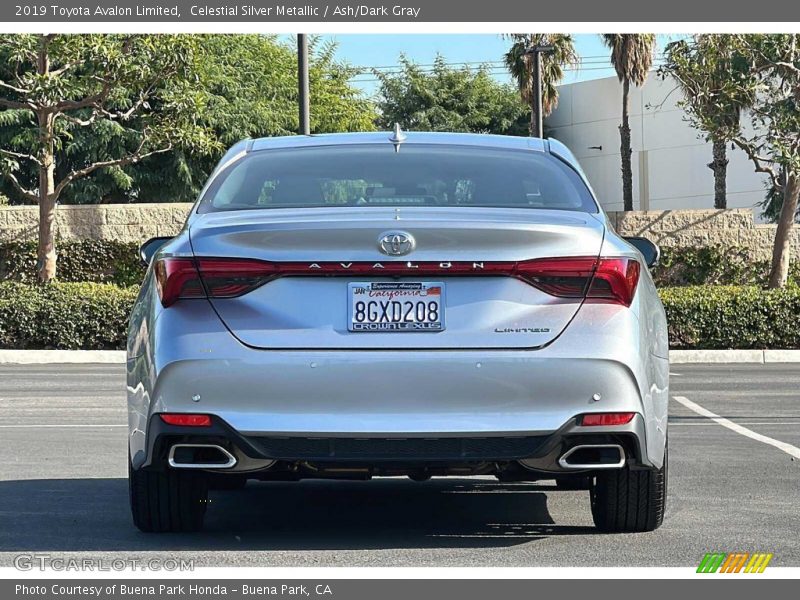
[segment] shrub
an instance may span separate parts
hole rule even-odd
[[[12,282],[0,282],[0,347],[20,349],[123,349],[125,345],[129,315],[138,291],[138,286],[122,288],[114,285],[91,283],[55,283],[44,285],[29,285]]]
[[[59,281],[111,283],[122,286],[137,285],[141,283],[145,269],[138,258],[138,244],[104,240],[68,240],[57,243],[58,260],[57,265],[57,277]],[[32,242],[9,242],[0,244],[0,281],[5,280],[31,283],[35,281],[37,256],[36,243]]]
[[[694,285],[762,285],[766,283],[769,270],[769,261],[752,261],[747,250],[740,247],[711,246],[683,248],[663,247],[660,264],[652,270],[653,278],[658,288]],[[123,286],[137,285],[141,283],[145,270],[138,257],[138,244],[106,240],[68,240],[58,243],[58,281],[111,283]],[[8,242],[0,244],[0,281],[6,280],[30,283],[35,282],[36,248],[35,242]],[[800,283],[800,263],[793,261],[790,267],[790,282]]]
[[[747,249],[735,246],[728,247],[718,245],[706,247],[663,247],[660,264],[651,271],[656,287],[666,287],[696,285],[762,285],[766,284],[770,267],[770,260],[753,261]],[[790,268],[790,281],[800,282],[800,265],[793,261]]]
[[[670,346],[675,349],[764,349],[769,348],[792,349],[800,348],[800,287],[791,285],[784,289],[765,290],[755,286],[699,286],[668,288],[660,290],[660,295],[666,311],[669,327]]]
[[[56,283],[44,285],[31,285],[13,282],[0,282],[0,348],[32,349],[43,348],[72,349],[124,349],[128,319],[139,286],[121,287],[109,284],[85,283]],[[660,293],[668,317],[670,346],[675,349],[727,349],[800,348],[800,287],[792,286],[779,290],[765,290],[755,286],[690,286],[661,289]]]

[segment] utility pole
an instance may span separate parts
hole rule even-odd
[[[543,137],[543,105],[542,64],[541,55],[554,52],[554,46],[550,45],[537,45],[529,48],[525,51],[525,55],[532,55],[533,59],[533,79],[534,87],[532,100],[531,137]]]
[[[299,133],[302,135],[310,135],[310,106],[309,83],[308,50],[307,34],[298,34],[297,39],[298,67],[298,94],[299,116]]]

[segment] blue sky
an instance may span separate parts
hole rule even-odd
[[[354,66],[369,67],[389,67],[396,64],[401,53],[419,64],[430,64],[438,53],[451,63],[491,63],[493,75],[500,81],[510,81],[509,76],[499,63],[510,42],[497,34],[400,34],[396,35],[378,34],[340,34],[321,36],[326,39],[335,41],[338,46],[337,55]],[[598,35],[580,34],[575,36],[577,49],[583,61],[580,70],[568,72],[564,83],[614,76],[614,71],[608,65],[608,52]],[[373,76],[365,73],[353,81],[369,95],[376,91],[376,83]],[[668,42],[682,35],[658,35],[658,56]]]

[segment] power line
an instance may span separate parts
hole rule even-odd
[[[429,68],[439,66],[467,66],[496,65],[505,66],[505,62],[502,58],[497,60],[473,61],[448,61],[437,63],[418,63],[409,61],[414,67],[423,68]],[[576,62],[580,64],[607,64],[611,65],[610,55],[592,55],[580,56]],[[352,65],[354,69],[365,71],[382,70],[392,70],[404,67],[399,64],[393,64],[391,65],[380,65],[376,66],[360,65]],[[664,60],[656,57],[656,61]]]
[[[565,72],[607,71],[615,69],[610,63],[608,66],[568,67],[564,67],[561,69]],[[355,73],[350,79],[351,82],[361,83],[368,82],[377,82],[381,80],[378,76],[371,76],[369,72]],[[483,70],[492,74],[507,72],[506,66],[486,67]],[[380,75],[401,75],[406,72],[401,66],[398,70],[381,72]],[[434,74],[436,69],[419,69],[418,72],[425,74]],[[663,63],[654,63],[653,68],[661,67]],[[364,79],[357,79],[365,76],[370,76]]]

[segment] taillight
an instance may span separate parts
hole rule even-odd
[[[635,413],[631,412],[620,412],[618,413],[604,413],[586,414],[581,417],[580,422],[580,426],[614,426],[628,424],[633,420]]]
[[[571,298],[582,298],[586,295],[587,287],[595,270],[598,260],[593,257],[578,257],[574,258],[559,258],[537,259],[516,263],[513,275],[551,295],[558,297]]]
[[[170,425],[178,426],[199,427],[207,427],[211,426],[211,419],[209,415],[199,414],[169,413],[161,413],[160,417],[162,421]]]
[[[635,259],[628,258],[576,257],[535,259],[517,262],[463,261],[436,262],[432,261],[340,262],[274,262],[241,258],[175,258],[169,257],[158,260],[155,265],[157,288],[163,305],[167,307],[184,298],[234,298],[247,293],[277,277],[289,276],[302,277],[344,277],[348,276],[403,277],[505,276],[519,279],[553,296],[564,298],[587,299],[592,302],[609,303],[630,306],[639,279],[640,265]]]
[[[587,295],[587,301],[593,302],[621,304],[629,307],[634,297],[640,274],[640,264],[636,259],[621,257],[623,258],[600,258],[596,271]]]
[[[258,287],[279,273],[278,266],[274,263],[251,259],[203,258],[198,258],[197,263],[202,281],[210,298],[230,298],[242,295]]]
[[[164,308],[174,304],[178,299],[201,298],[230,298],[239,296],[252,290],[266,282],[277,273],[277,268],[273,263],[250,259],[226,258],[175,258],[169,257],[158,260],[155,265],[156,282],[159,295]]]
[[[163,306],[167,307],[173,304],[180,298],[202,298],[206,296],[199,278],[194,259],[190,258],[164,258],[158,260],[154,266],[157,290]]]

